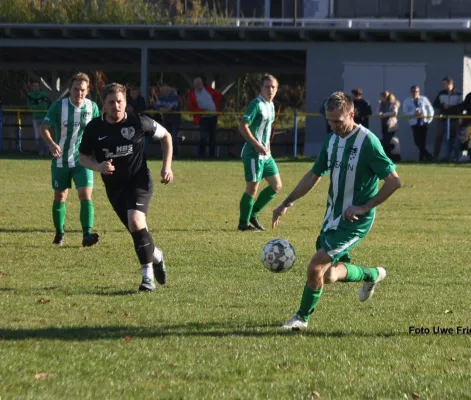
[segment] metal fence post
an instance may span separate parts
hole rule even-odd
[[[446,127],[446,156],[448,160],[450,158],[452,149],[450,140],[451,138],[451,131],[450,133],[451,127],[451,123],[450,116],[447,116]]]
[[[0,152],[4,151],[3,150],[3,124],[4,120],[3,113],[2,109],[0,107]]]
[[[297,111],[295,108],[294,115],[294,140],[293,153],[293,157],[296,158],[297,156],[297,152],[298,134],[298,118]]]
[[[21,112],[19,111],[17,111],[18,132],[17,139],[17,150],[20,152],[22,152],[22,129]]]

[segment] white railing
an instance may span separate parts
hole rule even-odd
[[[0,23],[0,28],[9,29],[37,29],[52,30],[60,28],[63,29],[94,29],[103,30],[126,29],[136,30],[155,29],[167,29],[184,28],[207,29],[234,27],[300,27],[324,29],[376,29],[380,30],[399,29],[417,29],[462,30],[471,28],[471,19],[411,19],[361,18],[357,19],[353,18],[346,19],[328,18],[321,19],[309,18],[226,18],[218,20],[207,18],[200,18],[195,25],[192,19],[188,19],[187,23],[177,25],[173,25],[169,20],[168,24],[153,25],[101,24],[56,24]]]
[[[380,18],[354,19],[335,19],[289,18],[273,18],[269,19],[259,18],[239,18],[235,20],[235,26],[292,26],[318,28],[358,29],[395,29],[399,28],[436,29],[467,29],[471,28],[471,19],[384,19]]]

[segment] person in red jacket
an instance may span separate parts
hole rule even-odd
[[[188,100],[190,111],[199,112],[193,115],[193,124],[200,126],[200,141],[198,150],[198,154],[200,157],[204,157],[207,142],[209,137],[209,153],[210,157],[215,157],[216,153],[216,132],[218,117],[217,112],[220,112],[220,103],[223,97],[222,93],[212,88],[208,85],[204,85],[203,81],[201,77],[196,77],[194,80],[194,88],[190,89]]]

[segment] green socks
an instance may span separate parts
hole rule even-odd
[[[94,208],[93,204],[91,200],[83,200],[85,201],[81,201],[80,212],[80,219],[82,227],[83,233],[84,234],[90,234],[92,231],[93,226],[94,222]]]
[[[254,207],[254,197],[251,196],[245,192],[244,193],[240,201],[240,212],[239,225],[244,226],[248,225],[249,220],[251,216],[253,207]]]
[[[313,312],[323,292],[323,289],[315,290],[310,289],[306,283],[303,293],[299,310],[298,309],[297,315],[307,322],[310,318],[310,316]],[[347,270],[347,276],[343,282],[361,282],[359,281],[372,282],[378,278],[379,273],[377,268],[372,268],[357,266],[345,263]]]
[[[323,289],[315,290],[310,289],[306,283],[303,293],[299,310],[298,309],[297,315],[304,319],[305,322],[309,321],[310,317],[315,308],[317,303],[319,300],[323,292]]]
[[[64,229],[66,213],[66,207],[65,202],[58,202],[54,200],[53,202],[52,211],[53,220],[56,232],[63,233],[64,233]]]
[[[253,208],[251,216],[258,216],[259,212],[262,211],[265,206],[271,201],[272,201],[276,194],[276,192],[271,188],[273,187],[269,186],[262,191],[260,193],[254,205],[253,204]]]
[[[240,201],[240,213],[239,224],[243,226],[247,226],[251,217],[256,217],[266,206],[275,197],[276,193],[269,185],[262,191],[260,193],[254,205],[254,198],[245,192],[244,193]]]
[[[345,263],[347,270],[347,276],[343,282],[359,282],[363,281],[367,282],[371,282],[375,281],[378,277],[379,273],[376,268],[372,268],[357,266],[350,264]]]
[[[91,200],[81,201],[80,210],[80,218],[82,229],[84,234],[91,234],[94,222],[94,209],[93,204]],[[53,203],[52,212],[54,225],[56,232],[64,233],[64,229],[66,214],[66,202],[58,202],[54,200]]]

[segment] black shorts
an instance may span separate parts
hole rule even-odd
[[[128,230],[128,210],[137,210],[147,214],[153,193],[153,189],[154,185],[150,173],[145,174],[140,174],[132,179],[119,186],[107,187],[106,190],[109,200],[114,210]]]

